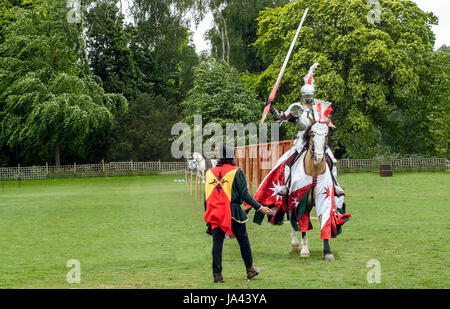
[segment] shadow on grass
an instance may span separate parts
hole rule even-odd
[[[272,252],[265,252],[263,253],[259,252],[255,252],[254,255],[262,259],[269,260],[284,261],[282,260],[291,261],[302,261],[306,262],[311,261],[324,261],[323,250],[310,250],[310,257],[306,258],[300,256],[300,251],[295,251],[287,249],[282,251]],[[333,254],[337,260],[339,256],[338,251],[333,251]]]
[[[310,257],[301,257],[300,255],[300,251],[290,251],[289,254],[290,259],[297,259],[302,262],[317,261],[324,261],[324,257],[323,250],[310,250]],[[338,259],[339,255],[336,251],[333,251],[333,254],[336,259]]]

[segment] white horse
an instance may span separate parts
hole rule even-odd
[[[265,205],[272,205],[275,213],[270,220],[275,225],[282,224],[284,216],[288,212],[291,225],[291,244],[295,252],[299,250],[301,258],[310,256],[307,232],[313,228],[310,219],[310,211],[315,207],[320,226],[320,232],[324,247],[324,260],[335,260],[330,247],[330,239],[336,238],[340,233],[343,225],[351,217],[345,210],[344,196],[335,190],[337,183],[332,174],[332,167],[328,164],[330,160],[326,154],[328,143],[331,107],[322,102],[319,108],[314,106],[315,120],[303,134],[303,148],[299,151],[294,147],[283,155],[272,170],[263,181],[255,195],[255,199]],[[302,236],[301,242],[296,234],[301,231]],[[267,194],[268,190],[273,190],[273,194]]]
[[[304,139],[308,151],[299,159],[303,161],[294,167],[301,167],[301,174],[295,170],[293,172],[293,177],[302,175],[303,177],[310,176],[317,180],[318,179],[324,178],[327,168],[325,150],[327,146],[328,140],[329,129],[327,124],[316,123],[307,129]],[[291,231],[291,245],[296,252],[300,246],[301,257],[309,257],[310,253],[308,243],[307,233],[303,231],[301,242],[298,240],[297,233],[293,227]],[[308,199],[306,212],[310,212],[314,205],[316,207],[317,215],[319,218],[319,223],[322,224],[322,218],[328,210],[321,210],[322,205],[317,204],[316,194],[311,194]],[[324,256],[326,260],[335,260],[329,245],[329,239],[324,239]],[[322,191],[318,189],[319,184],[313,184],[311,192],[322,194]],[[334,189],[333,187],[329,190]]]
[[[189,172],[193,172],[197,173],[198,169],[198,165],[196,161],[194,160],[189,160],[187,161],[188,165],[187,168]]]
[[[218,163],[217,160],[212,160],[214,159],[209,160],[205,160],[201,154],[197,152],[196,151],[193,155],[194,160],[197,164],[197,176],[201,177],[203,179],[203,183],[205,183],[205,172],[211,168],[216,167]]]
[[[315,207],[321,230],[321,235],[324,245],[324,259],[331,261],[335,259],[330,247],[329,240],[336,237],[340,233],[342,225],[350,218],[350,214],[345,213],[344,195],[340,195],[335,189],[336,182],[332,175],[331,168],[327,162],[325,153],[328,142],[329,129],[328,124],[317,122],[306,130],[304,137],[306,153],[300,156],[299,160],[292,166],[292,184],[291,189],[294,188],[300,192],[302,187],[309,188],[309,194],[296,196],[291,200],[295,211],[290,214],[294,216],[296,222],[291,221],[292,226],[291,235],[291,245],[295,251],[300,250],[300,257],[309,257],[310,253],[308,243],[306,223],[302,232],[301,243],[296,235],[301,218],[297,215],[300,211],[301,207],[301,199],[306,202],[304,211],[308,214],[307,219],[312,208]]]

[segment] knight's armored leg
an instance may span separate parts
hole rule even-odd
[[[287,197],[289,193],[290,182],[291,176],[291,168],[292,166],[295,162],[296,156],[298,156],[298,154],[295,150],[293,154],[292,154],[288,157],[284,167],[284,176],[285,180],[283,188],[279,191],[278,195],[282,196],[283,197]]]
[[[337,181],[337,169],[336,167],[337,161],[334,156],[334,155],[329,147],[326,148],[326,153],[330,159],[331,159],[333,164],[332,173],[336,181]]]
[[[302,151],[303,147],[303,132],[299,132],[293,144],[293,149],[290,150],[294,152],[293,153],[288,159],[285,165],[285,172],[284,170],[285,176],[285,183],[288,188],[290,186],[291,174],[291,169],[294,164],[299,157],[299,155]]]
[[[287,165],[285,165],[285,172],[284,170],[285,176],[285,184],[280,190],[278,194],[279,195],[282,197],[288,197],[289,194],[290,180],[291,167]]]
[[[298,151],[294,151],[294,152],[287,160],[285,164],[285,186],[286,194],[288,194],[289,189],[291,184],[291,172],[292,167],[300,157]],[[286,195],[282,195],[282,196],[286,196]]]
[[[333,164],[332,171],[333,176],[336,183],[335,187],[336,193],[340,195],[345,193],[343,189],[339,184],[337,178],[338,174],[337,173],[337,161],[334,156],[334,155],[328,146],[326,149],[326,153],[327,155],[331,160]]]

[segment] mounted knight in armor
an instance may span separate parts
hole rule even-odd
[[[292,225],[291,244],[295,251],[301,246],[301,257],[309,257],[308,241],[306,233],[313,228],[310,219],[310,211],[315,206],[321,230],[321,238],[324,242],[324,259],[329,260],[334,260],[328,241],[341,233],[343,224],[349,220],[350,214],[346,213],[346,206],[344,202],[344,191],[337,181],[336,159],[328,146],[329,129],[336,129],[331,120],[331,114],[333,110],[331,103],[315,99],[314,71],[320,65],[316,63],[310,69],[304,79],[306,84],[301,89],[302,101],[291,105],[285,112],[279,112],[273,106],[273,101],[269,100],[268,105],[275,121],[282,123],[287,122],[295,123],[299,129],[297,136],[291,149],[283,155],[262,182],[255,195],[255,200],[273,210],[274,215],[269,216],[269,221],[274,225],[282,224],[286,214]],[[257,212],[254,217],[254,222],[258,224],[262,223],[264,215]],[[297,231],[302,233],[301,244],[297,236]],[[246,210],[251,210],[248,206]]]
[[[290,165],[304,148],[304,134],[308,128],[318,120],[314,110],[317,106],[331,106],[331,103],[322,101],[315,99],[315,77],[314,72],[320,64],[316,63],[310,69],[308,73],[304,78],[305,85],[301,88],[302,101],[291,105],[285,112],[278,112],[272,104],[271,110],[274,120],[281,123],[288,122],[294,123],[298,126],[299,130],[293,146],[290,152],[291,156],[290,161],[288,158]],[[338,194],[344,194],[344,190],[342,188],[337,182],[337,169],[336,165],[337,161],[328,145],[325,149],[328,163],[335,181],[335,189]],[[284,183],[288,184],[291,166],[287,163],[285,172],[286,182]],[[328,124],[331,129],[336,129],[329,118],[327,125]]]

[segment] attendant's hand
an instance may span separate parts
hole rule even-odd
[[[263,214],[268,215],[273,215],[273,211],[270,208],[266,207],[263,206],[260,210]]]

